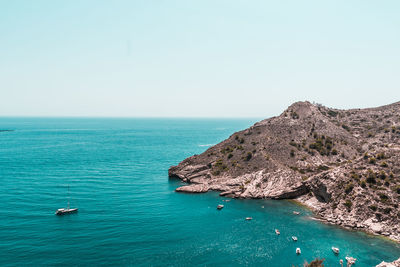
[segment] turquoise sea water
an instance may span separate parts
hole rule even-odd
[[[236,131],[250,126],[256,120],[120,119],[16,118],[0,118],[0,129],[12,129],[12,132],[0,132],[0,266],[74,265],[155,266],[235,266],[240,265],[263,266],[286,266],[299,265],[316,257],[326,258],[326,266],[338,266],[339,259],[349,255],[358,258],[357,266],[373,266],[382,260],[390,261],[400,257],[400,246],[379,238],[326,225],[310,219],[310,212],[288,201],[248,200],[233,200],[225,203],[217,193],[197,194],[175,193],[174,189],[182,184],[179,180],[168,180],[167,169],[189,156],[206,150],[209,145],[218,143]],[[53,215],[56,209],[66,206],[68,184],[71,192],[71,206],[79,208],[79,213],[61,217]],[[340,257],[332,255],[331,246],[337,246],[341,249]],[[217,212],[216,205],[224,203],[225,209]],[[300,257],[295,254],[296,246],[302,249]],[[297,243],[291,241],[292,234],[300,238]],[[280,229],[281,236],[274,235],[274,228]],[[302,212],[300,216],[292,215],[294,209]],[[247,216],[253,217],[253,221],[244,221]]]

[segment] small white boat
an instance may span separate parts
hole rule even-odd
[[[332,246],[332,250],[335,254],[339,254],[339,248],[335,247]]]
[[[78,208],[62,208],[58,209],[55,213],[57,215],[63,215],[71,213],[74,213],[78,211]]]
[[[68,187],[68,197],[67,208],[61,208],[56,210],[55,215],[64,215],[74,213],[78,211],[78,208],[70,208],[69,195],[69,184]]]
[[[297,211],[293,211],[293,214],[298,215],[301,213]]]
[[[299,240],[298,239],[296,236],[292,236],[292,240],[295,241]]]
[[[264,206],[261,206],[261,208],[264,208]]]
[[[277,229],[275,229],[275,233],[278,235],[280,235],[280,231]]]
[[[301,252],[300,248],[296,248],[296,254],[299,254],[297,255],[301,254]]]
[[[222,210],[220,209],[224,208],[224,205],[219,204],[217,207],[218,210]]]
[[[247,217],[244,219],[248,220],[252,220],[254,218],[250,217]]]
[[[356,258],[350,257],[349,256],[345,257],[345,258],[347,262],[348,266],[350,266],[354,264],[355,264],[356,260]]]

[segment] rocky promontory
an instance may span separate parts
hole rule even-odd
[[[175,189],[181,192],[201,193],[211,190],[221,191],[221,196],[243,198],[294,199],[310,207],[320,219],[330,223],[386,236],[400,242],[400,102],[376,108],[343,110],[330,108],[308,102],[298,102],[293,104],[279,116],[260,121],[247,129],[233,134],[227,139],[202,153],[183,160],[180,164],[169,169],[169,177],[178,177],[189,184]]]

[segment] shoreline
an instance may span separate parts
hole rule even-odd
[[[318,210],[313,206],[308,204],[304,201],[298,198],[286,199],[262,198],[256,198],[239,196],[229,195],[221,195],[222,190],[209,189],[206,191],[195,191],[177,190],[175,189],[176,192],[181,193],[197,194],[201,193],[214,192],[219,192],[219,196],[221,197],[235,199],[262,199],[278,201],[280,200],[284,200],[299,206],[312,212],[311,218],[320,222],[324,224],[329,225],[335,226],[344,229],[354,231],[358,231],[366,234],[372,237],[377,237],[398,245],[400,243],[400,239],[396,239],[373,231],[369,228],[350,227],[348,226],[332,222],[322,216],[318,214]],[[184,186],[188,186],[193,185],[190,183],[184,182]]]
[[[343,229],[362,232],[368,235],[381,238],[396,244],[400,244],[400,235],[398,239],[391,237],[393,233],[389,233],[389,235],[384,235],[380,233],[376,232],[369,228],[363,228],[355,226],[353,227],[347,226],[343,224],[335,223],[335,221],[330,221],[319,214],[319,210],[311,204],[307,204],[306,201],[301,199],[304,195],[296,198],[284,199],[264,198],[246,197],[242,196],[233,194],[227,194],[221,195],[222,190],[201,186],[203,184],[196,184],[185,182],[184,181],[184,185],[179,187],[175,189],[176,192],[193,194],[206,193],[211,191],[214,192],[219,192],[219,196],[222,197],[236,199],[257,199],[280,200],[285,200],[308,210],[312,212],[312,218],[321,222],[327,225],[331,225],[339,227]],[[198,185],[195,189],[191,186]],[[191,188],[190,191],[186,189]],[[177,179],[181,179],[178,176]]]
[[[317,210],[313,207],[304,203],[297,199],[289,199],[288,201],[300,206],[312,212],[313,214],[313,218],[318,221],[327,225],[331,225],[336,226],[343,229],[362,232],[370,236],[377,237],[396,244],[400,244],[400,239],[396,239],[374,232],[368,228],[348,227],[349,226],[333,223],[329,221],[317,213]]]
[[[260,200],[260,199],[267,200],[271,200],[275,201],[284,200],[290,203],[300,207],[313,213],[307,217],[311,220],[315,220],[319,222],[328,226],[333,226],[339,229],[354,232],[359,232],[365,235],[370,238],[378,238],[386,242],[388,242],[396,246],[400,245],[400,239],[398,240],[389,237],[381,234],[376,233],[368,229],[354,227],[354,228],[343,225],[332,223],[325,219],[317,213],[318,211],[311,205],[307,205],[307,203],[303,202],[299,199],[284,199],[262,198],[257,198],[236,196],[232,196],[222,195],[220,190],[214,190],[210,189],[205,192],[197,192],[179,191],[175,190],[176,192],[181,193],[188,193],[193,194],[212,192],[219,193],[219,197],[227,199],[247,200],[251,200],[255,199]],[[388,263],[384,261],[380,261],[382,262],[375,266],[387,267],[392,266],[398,266],[396,265],[387,265]],[[394,261],[388,264],[395,264],[400,262],[400,258],[392,260]],[[190,183],[185,182],[186,185],[190,185]]]

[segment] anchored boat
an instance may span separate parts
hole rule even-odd
[[[72,209],[68,207],[69,208],[61,208],[57,210],[55,214],[58,215],[63,215],[71,213],[74,213],[78,211],[78,208],[72,208]]]
[[[301,254],[301,252],[300,248],[296,248],[296,254],[299,254],[297,255]]]
[[[292,240],[295,241],[299,240],[298,239],[296,236],[292,236]]]
[[[222,210],[220,209],[224,208],[224,205],[219,204],[217,207],[218,210]]]
[[[332,246],[332,250],[335,254],[339,254],[339,248],[335,247]]]
[[[56,210],[55,215],[64,215],[68,214],[75,213],[78,211],[78,208],[70,208],[69,195],[69,185],[68,187],[68,197],[67,208],[63,208],[57,209],[57,212]]]
[[[280,231],[277,229],[275,229],[275,233],[278,235],[280,235]]]

